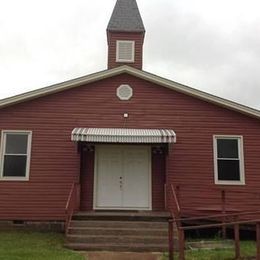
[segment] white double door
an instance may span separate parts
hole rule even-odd
[[[151,210],[151,151],[149,146],[101,145],[96,147],[95,178],[94,201],[95,209],[120,209]]]

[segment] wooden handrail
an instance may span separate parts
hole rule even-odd
[[[260,210],[253,212],[243,212],[232,214],[221,214],[211,215],[200,217],[187,218],[173,219],[176,223],[186,220],[195,220],[216,218],[216,216],[221,217],[225,216],[226,217],[234,217],[234,220],[228,222],[225,217],[225,221],[221,223],[207,224],[188,226],[177,225],[179,237],[179,260],[185,260],[185,237],[184,230],[193,230],[211,228],[221,227],[234,226],[235,244],[235,251],[236,259],[240,259],[240,247],[239,226],[242,224],[256,224],[256,228],[257,252],[256,259],[260,259],[260,250],[258,247],[260,244],[260,220],[259,218],[247,220],[238,220],[240,215],[241,216],[260,214]],[[169,259],[172,260],[174,259],[174,251],[169,252]],[[169,238],[169,242],[174,240]],[[172,245],[171,249],[172,251],[174,247]]]
[[[260,214],[260,210],[256,211],[248,211],[236,213],[225,214],[221,214],[207,215],[195,217],[185,218],[181,218],[175,220],[177,221],[186,221],[197,220],[201,220],[214,219],[224,217],[236,217],[250,215]]]
[[[197,225],[191,226],[179,227],[180,229],[185,230],[203,229],[218,227],[227,226],[231,226],[239,224],[246,224],[259,223],[260,221],[260,219],[252,219],[254,220],[237,221],[221,223],[211,224]]]
[[[72,198],[73,193],[75,185],[77,184],[75,183],[73,183],[71,188],[70,191],[67,201],[65,209],[66,209],[66,212],[68,210],[70,202]]]
[[[248,190],[239,190],[237,186],[236,187],[228,188],[222,186],[224,185],[217,187],[219,186],[214,185],[210,187],[210,190],[218,192],[222,192],[223,191],[227,193],[244,194],[252,195],[257,196],[260,198],[260,192]],[[199,185],[193,184],[185,184],[181,185],[177,184],[176,186],[180,186],[183,190],[187,189],[190,191],[195,190],[193,191],[204,190],[202,189],[206,190],[206,189],[202,187],[202,186],[198,184]]]
[[[179,227],[179,231],[181,231],[181,234],[184,235],[184,231],[187,230],[201,229],[208,228],[213,228],[227,226],[234,226],[234,230],[235,250],[235,259],[240,259],[241,255],[240,254],[240,245],[239,226],[242,224],[253,224],[253,222],[256,226],[256,249],[257,247],[256,254],[256,259],[260,259],[260,219],[252,219],[254,220],[241,221],[237,221],[221,223],[211,224],[198,225],[194,226]],[[179,259],[181,260],[185,260],[185,240],[184,236],[179,236],[180,237],[178,238],[182,240],[179,242],[181,246],[179,248]],[[172,258],[169,258],[169,259],[173,260],[173,256]]]
[[[226,213],[226,207],[225,189],[214,189],[220,191],[221,191],[222,204],[222,214],[218,214],[208,215],[186,218],[181,218],[181,210],[177,194],[173,185],[171,184],[169,193],[172,197],[174,201],[174,210],[171,208],[169,209],[173,219],[169,219],[169,259],[172,260],[174,259],[174,246],[172,245],[173,241],[174,233],[172,232],[173,226],[173,222],[176,224],[178,232],[179,244],[179,260],[185,260],[185,236],[184,231],[187,230],[208,228],[221,227],[225,230],[226,226],[234,226],[235,242],[235,251],[236,259],[240,258],[240,247],[239,226],[242,224],[256,224],[257,239],[257,258],[255,258],[260,260],[260,248],[258,248],[260,245],[260,220],[257,215],[255,219],[245,220],[239,220],[239,216],[250,216],[258,214],[260,215],[260,210],[254,211],[247,211],[235,213]],[[209,220],[211,219],[216,220],[222,223],[206,224],[190,226],[182,226],[182,221],[197,220]],[[260,195],[260,193],[255,192],[239,191],[242,193],[252,194],[256,195]],[[232,218],[231,220],[227,221],[227,218]],[[228,190],[228,192],[233,192],[232,190]],[[222,220],[218,220],[219,217]]]
[[[172,194],[174,198],[178,213],[179,216],[180,214],[180,206],[177,195],[176,194],[175,190],[173,185],[171,183],[171,188]]]
[[[78,185],[77,183],[73,183],[71,187],[69,195],[66,203],[65,212],[65,233],[68,234],[68,230],[72,217],[72,216],[74,212],[76,207],[77,197],[77,189]]]
[[[169,259],[172,260],[174,259],[174,248],[173,244],[174,238],[174,231],[173,233],[174,225],[174,221],[177,227],[178,231],[179,242],[180,241],[182,240],[180,238],[183,233],[179,228],[181,226],[181,222],[176,219],[180,219],[181,215],[181,210],[179,202],[174,186],[171,183],[170,187],[170,191],[169,192],[173,198],[176,210],[176,212],[170,208],[169,209],[171,215],[171,219],[169,219],[168,223],[168,245]]]

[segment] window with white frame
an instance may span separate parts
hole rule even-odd
[[[28,180],[29,178],[30,157],[31,149],[31,141],[32,131],[11,131],[3,130],[1,138],[1,170],[0,179],[5,180]]]
[[[234,185],[245,184],[244,171],[243,145],[243,140],[242,136],[214,136],[214,160],[215,182],[217,184],[223,184]]]
[[[116,61],[119,62],[130,62],[128,63],[134,62],[135,56],[135,42],[133,41],[128,41],[118,40],[116,43]]]

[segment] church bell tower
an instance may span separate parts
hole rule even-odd
[[[145,34],[145,30],[144,26],[137,4],[136,0],[117,0],[116,4],[109,22],[107,29],[108,51],[108,70],[119,66],[126,65],[131,66],[138,69],[142,70],[143,60],[143,46]]]

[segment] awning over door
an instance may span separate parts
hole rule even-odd
[[[176,143],[176,135],[173,130],[161,129],[136,129],[114,128],[76,128],[72,131],[71,140],[74,141],[92,142],[107,143]]]

